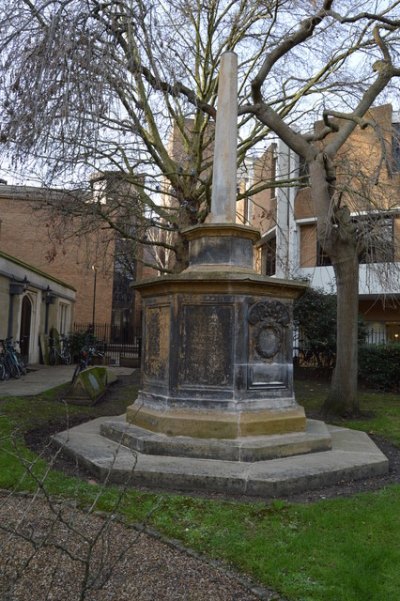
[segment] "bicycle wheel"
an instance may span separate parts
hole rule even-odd
[[[21,373],[21,375],[25,375],[27,374],[27,370],[26,366],[23,361],[19,356],[18,358],[18,367]]]
[[[1,360],[0,365],[0,380],[3,381],[6,379],[6,374],[7,372],[4,364]]]
[[[6,360],[6,368],[8,371],[11,377],[15,378],[19,378],[21,375],[21,373],[17,363],[15,362],[13,358],[9,357]]]
[[[75,368],[72,378],[71,383],[74,384],[81,370],[81,365],[78,363]]]
[[[67,352],[63,353],[61,357],[64,364],[66,365],[70,365],[72,362],[72,357],[69,351],[65,351]]]

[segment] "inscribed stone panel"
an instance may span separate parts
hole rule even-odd
[[[232,355],[233,343],[233,306],[195,305],[184,305],[183,310],[183,333],[180,352],[182,369],[179,375],[180,384],[192,386],[200,385],[214,387],[225,387],[232,384],[233,376],[233,359]]]
[[[170,308],[167,304],[166,306],[146,307],[145,314],[146,328],[144,366],[144,374],[146,378],[153,379],[159,381],[166,381],[168,374],[169,346],[170,342]]]

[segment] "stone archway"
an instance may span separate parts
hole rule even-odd
[[[29,358],[29,354],[31,333],[32,311],[32,302],[29,296],[25,295],[22,300],[21,309],[21,318],[19,339],[20,341],[20,350],[24,361],[28,362]]]

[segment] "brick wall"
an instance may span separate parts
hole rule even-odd
[[[261,234],[265,233],[276,225],[276,195],[275,188],[267,188],[251,197],[250,202],[252,203],[251,216],[251,225],[259,230]],[[256,159],[253,166],[254,170],[254,182],[256,185],[269,182],[276,176],[275,169],[275,162],[276,144],[271,144],[262,156]]]
[[[95,265],[97,270],[96,287],[96,307],[95,318],[96,322],[111,322],[114,244],[112,235],[108,230],[100,229],[89,234],[83,233],[79,218],[70,219],[64,224],[58,219],[52,218],[44,200],[32,198],[32,192],[24,198],[24,188],[3,186],[0,189],[0,249],[73,286],[77,291],[75,311],[75,320],[82,323],[92,322],[94,283],[94,272],[91,266]]]

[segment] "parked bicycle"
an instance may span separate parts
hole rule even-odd
[[[80,372],[86,369],[91,365],[92,365],[93,357],[104,357],[104,354],[97,350],[94,344],[89,344],[82,347],[79,354],[79,359],[74,372],[72,379],[72,383],[74,383],[78,376]]]
[[[10,377],[10,373],[8,370],[5,359],[6,355],[3,347],[0,351],[0,379],[1,381],[8,380]]]
[[[2,361],[3,367],[2,372],[5,376],[4,379],[7,379],[7,371],[10,377],[18,378],[22,375],[26,375],[27,371],[26,367],[22,359],[20,353],[16,349],[12,341],[13,339],[12,337],[8,337],[8,338],[0,340],[3,349],[2,356]],[[15,344],[20,344],[17,340]]]
[[[49,340],[49,364],[53,366],[59,363],[66,365],[70,365],[72,361],[69,338],[62,335],[60,338],[60,343],[58,344],[56,339],[50,335]]]

